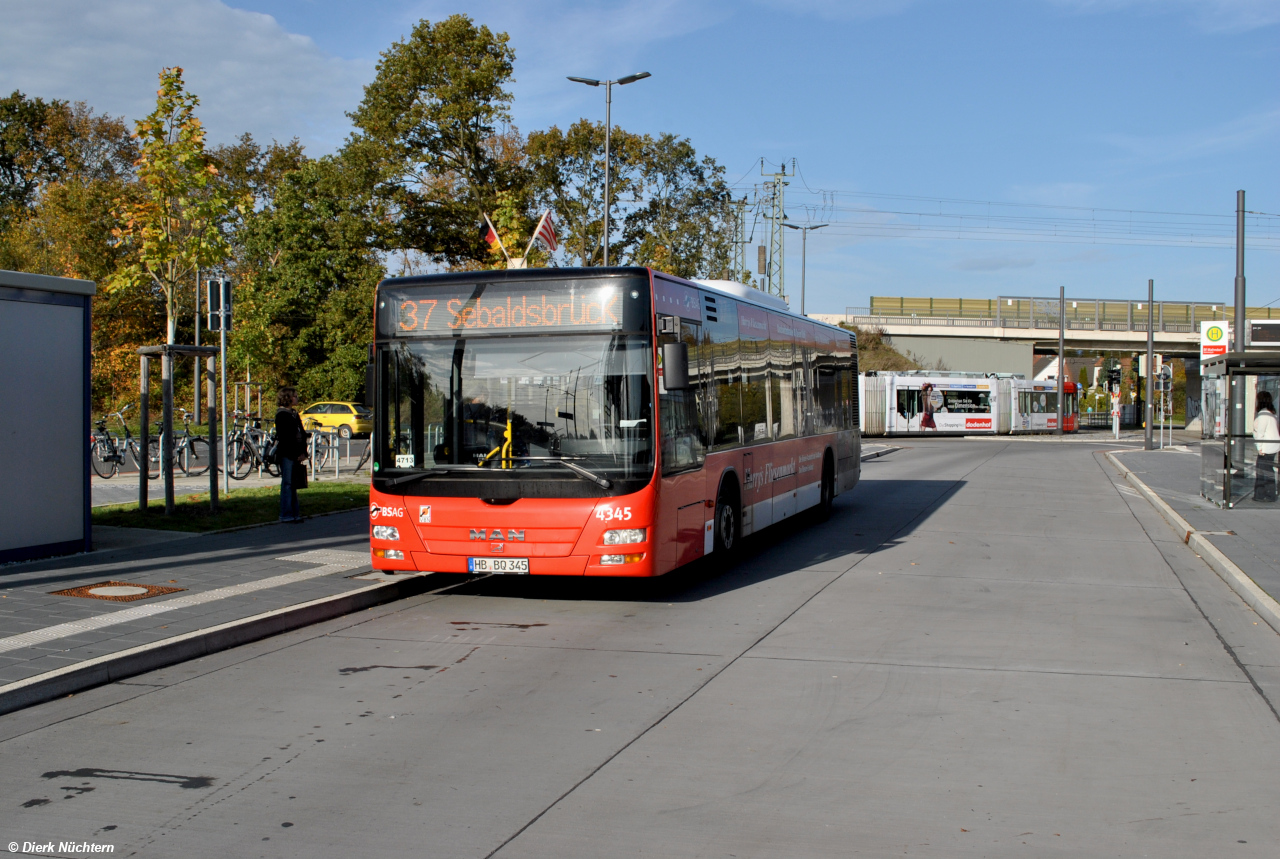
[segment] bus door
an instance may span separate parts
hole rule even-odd
[[[676,341],[677,336],[688,345],[690,389],[668,392],[659,376],[659,410],[662,478],[659,487],[655,543],[659,570],[664,572],[702,556],[704,524],[715,512],[706,507],[706,481],[703,469],[707,437],[703,407],[706,397],[707,373],[703,372],[699,343],[701,326],[673,317],[659,317],[660,320],[673,320],[660,327],[678,328],[679,333],[661,333],[658,338],[658,352],[660,356],[662,345]]]

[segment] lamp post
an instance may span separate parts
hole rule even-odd
[[[800,311],[802,316],[805,315],[805,294],[806,272],[807,248],[807,233],[810,231],[820,229],[828,225],[827,223],[812,225],[798,225],[784,221],[782,225],[788,228],[802,231],[802,271],[801,294],[801,304]]]
[[[610,153],[611,131],[611,85],[625,85],[651,76],[650,72],[641,72],[617,79],[603,81],[580,77],[568,76],[569,80],[591,86],[604,86],[606,90],[606,133],[604,183],[603,266],[609,266],[610,204]]]

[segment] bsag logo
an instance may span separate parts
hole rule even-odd
[[[375,502],[370,504],[370,519],[376,519],[380,516],[387,518],[405,518],[405,508],[393,507],[381,507]]]

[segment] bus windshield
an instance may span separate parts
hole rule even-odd
[[[378,476],[413,480],[415,473],[483,471],[497,477],[572,479],[584,469],[604,481],[647,479],[653,470],[652,353],[648,335],[577,334],[550,336],[403,339],[380,348],[382,386]],[[564,461],[578,468],[562,468]]]

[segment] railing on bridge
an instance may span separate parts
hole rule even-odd
[[[1057,330],[1059,323],[1059,299],[1003,296],[996,299],[945,299],[890,297],[872,297],[870,307],[846,307],[846,323],[866,326],[893,325],[930,327],[945,326]],[[1067,298],[1066,303],[1066,328],[1075,330],[1122,331],[1145,332],[1147,328],[1147,302]],[[1231,306],[1194,302],[1154,302],[1154,330],[1160,332],[1190,334],[1199,330],[1200,322],[1230,320],[1234,314]],[[1247,308],[1249,319],[1280,319],[1280,308]]]

